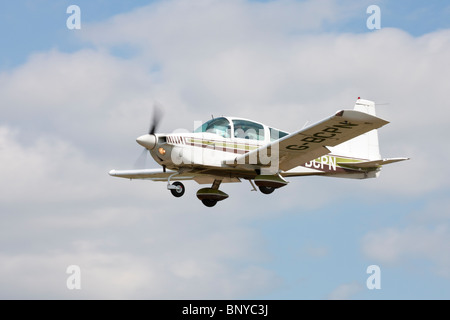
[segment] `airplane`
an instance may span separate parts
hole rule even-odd
[[[390,122],[375,116],[375,102],[358,98],[353,110],[348,109],[342,110],[323,120],[292,133],[280,130],[252,120],[236,117],[217,117],[205,122],[192,133],[181,133],[161,134],[155,132],[160,118],[155,116],[148,133],[135,139],[162,168],[154,169],[110,170],[109,176],[131,179],[141,179],[167,182],[167,188],[176,198],[185,194],[185,187],[181,181],[193,180],[202,185],[207,184],[212,186],[199,189],[195,195],[206,207],[211,207],[230,196],[218,188],[223,183],[231,183],[249,180],[253,191],[257,191],[256,186],[264,194],[270,194],[289,183],[286,178],[301,176],[319,176],[362,179],[379,177],[381,166],[410,159],[405,157],[395,158],[381,158],[379,147],[378,129]]]

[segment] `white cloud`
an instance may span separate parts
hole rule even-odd
[[[66,265],[79,264],[84,272],[82,296],[116,298],[236,298],[271,289],[279,283],[276,273],[259,265],[267,256],[259,231],[241,225],[252,218],[270,219],[286,210],[319,208],[343,196],[380,197],[384,195],[416,195],[448,187],[446,169],[437,160],[449,158],[445,143],[448,110],[445,106],[447,91],[445,74],[449,74],[450,39],[448,29],[415,39],[400,30],[388,29],[359,35],[323,33],[323,26],[352,15],[358,7],[340,7],[333,1],[283,1],[256,3],[236,1],[162,1],[97,24],[83,24],[82,37],[96,48],[64,53],[54,50],[32,55],[26,63],[16,69],[0,74],[0,103],[3,107],[0,135],[2,238],[9,246],[2,250],[1,297],[71,296],[64,286]],[[383,156],[411,156],[413,160],[387,168],[380,179],[363,182],[301,178],[269,197],[251,192],[249,184],[222,186],[232,196],[217,206],[212,214],[193,196],[197,185],[187,183],[189,193],[183,199],[173,199],[162,183],[113,179],[106,174],[110,169],[130,167],[141,151],[133,139],[147,130],[153,102],[159,99],[166,110],[160,130],[191,129],[194,120],[207,120],[211,115],[230,114],[254,119],[291,131],[328,116],[341,107],[351,108],[358,95],[391,104],[378,109],[379,115],[393,122],[380,131]],[[375,230],[364,239],[363,250],[369,257],[388,262],[399,262],[418,257],[433,260],[441,274],[448,275],[448,258],[439,255],[449,242],[447,227]],[[353,283],[340,286],[330,297],[340,299],[349,297],[360,289]],[[114,49],[123,46],[137,48],[129,58],[113,56]],[[327,254],[325,247],[309,248],[310,254],[323,256]]]
[[[279,278],[273,272],[257,265],[264,260],[257,233],[251,230],[203,216],[203,223],[194,218],[192,213],[188,215],[167,212],[163,214],[138,208],[121,208],[122,215],[109,217],[106,223],[98,220],[99,215],[94,212],[91,216],[92,221],[70,223],[73,217],[63,224],[44,220],[34,226],[41,231],[29,234],[23,241],[28,242],[32,237],[34,244],[29,248],[16,248],[10,252],[2,252],[1,257],[5,262],[0,268],[2,288],[15,288],[12,290],[1,290],[0,295],[5,298],[31,298],[43,295],[50,298],[88,298],[127,299],[146,298],[151,299],[200,298],[223,299],[249,295],[270,290],[279,283]],[[65,285],[68,275],[64,272],[69,265],[78,265],[81,269],[82,290],[78,293],[67,289]],[[19,235],[1,233],[6,245],[18,240]],[[48,241],[48,235],[52,235],[57,242]]]
[[[129,182],[111,178],[98,161],[90,161],[87,155],[69,143],[53,137],[30,139],[25,146],[18,141],[18,133],[7,127],[0,127],[0,157],[2,165],[1,180],[2,187],[1,202],[2,213],[1,236],[4,247],[1,254],[2,261],[8,261],[0,267],[1,296],[5,298],[33,298],[45,296],[51,298],[176,298],[229,298],[269,290],[279,281],[274,273],[259,266],[264,256],[258,233],[251,229],[240,227],[238,222],[245,218],[238,212],[214,216],[193,199],[183,199],[185,207],[181,209],[179,203],[165,200],[172,198],[162,184],[147,182]],[[74,263],[82,268],[82,292],[67,291],[65,269]],[[226,208],[222,208],[221,213],[227,213]]]
[[[27,145],[17,142],[17,133],[7,127],[0,127],[0,160],[2,164],[0,175],[4,187],[0,197],[2,204],[17,203],[25,201],[34,203],[49,202],[59,203],[81,198],[97,198],[102,190],[93,187],[89,188],[89,181],[93,181],[97,175],[96,168],[87,161],[85,157],[69,144],[56,138],[39,138],[35,141],[27,141]],[[85,190],[88,185],[89,190]]]
[[[450,200],[446,197],[437,197],[432,201],[428,202],[423,208],[418,208],[411,213],[410,217],[411,223],[415,224],[428,225],[432,225],[447,224],[450,220]]]
[[[409,225],[403,228],[389,228],[368,233],[363,239],[362,246],[363,253],[369,258],[378,261],[392,265],[404,264],[407,269],[409,264],[414,265],[415,261],[432,261],[434,270],[439,276],[450,277],[450,234],[448,224],[437,226],[429,227]]]
[[[348,283],[342,284],[340,285],[336,288],[329,294],[328,299],[333,300],[347,300],[352,298],[352,297],[363,289],[363,287],[360,283],[356,282],[350,282],[352,283]]]
[[[18,132],[6,127],[0,127],[0,157],[2,165],[1,180],[2,187],[1,202],[2,214],[1,241],[4,245],[1,254],[2,261],[6,261],[0,269],[1,296],[5,298],[33,298],[45,296],[51,298],[197,298],[230,298],[268,290],[280,281],[272,271],[258,266],[265,259],[259,234],[250,228],[241,227],[239,222],[246,218],[239,212],[230,212],[224,207],[213,215],[192,197],[184,199],[183,208],[169,194],[162,183],[124,181],[111,178],[98,160],[90,161],[88,156],[68,142],[52,137],[31,138],[24,146],[18,139]],[[66,267],[74,263],[82,268],[82,291],[77,293],[66,288]]]

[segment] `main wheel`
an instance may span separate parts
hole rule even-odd
[[[261,186],[259,186],[259,190],[264,194],[270,194],[274,192],[275,188],[271,187]]]
[[[204,205],[208,207],[212,207],[216,205],[217,204],[217,200],[206,199],[202,199],[204,200],[201,200]]]
[[[172,186],[176,186],[176,188],[174,189],[170,189],[171,192],[173,196],[178,197],[180,197],[184,195],[185,189],[184,185],[180,182],[177,181],[173,183]]]

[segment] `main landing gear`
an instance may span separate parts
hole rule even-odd
[[[223,180],[214,180],[214,182],[210,188],[204,188],[200,189],[197,193],[197,198],[202,201],[203,204],[208,207],[212,207],[216,205],[218,201],[221,201],[228,198],[228,194],[218,189],[222,181]],[[167,189],[171,191],[172,195],[178,198],[184,195],[185,191],[185,187],[181,182],[177,181],[170,183],[170,179],[178,173],[173,173],[168,179]]]
[[[266,195],[273,193],[275,189],[274,187],[264,186],[260,186],[258,187],[260,191],[264,194],[268,194]]]
[[[197,191],[197,197],[205,206],[209,207],[213,207],[220,201],[227,199],[229,196],[224,192],[218,189],[222,181],[223,180],[216,179],[210,188],[203,188]],[[285,186],[288,182],[283,178],[279,175],[257,175],[254,180],[256,185],[262,193],[267,195],[273,193],[275,189]],[[173,173],[168,179],[168,183],[167,188],[171,191],[172,195],[178,198],[184,195],[185,191],[184,185],[180,182],[176,181],[171,184],[169,179],[179,173]],[[249,180],[253,187],[255,192],[256,190],[255,185]]]
[[[208,207],[213,207],[217,204],[217,200],[208,199],[205,199],[201,200],[204,205]]]
[[[280,175],[278,174],[276,175],[260,175],[256,176],[254,180],[259,189],[262,193],[267,195],[273,193],[275,189],[277,189],[287,185],[288,182]]]
[[[218,201],[220,201],[224,200],[228,198],[228,194],[218,189],[222,181],[223,180],[214,180],[213,184],[211,188],[204,188],[200,189],[197,193],[197,198],[202,201],[203,204],[208,207],[212,207],[216,205]]]

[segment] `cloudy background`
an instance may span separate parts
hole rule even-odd
[[[447,129],[449,125],[450,57],[450,5],[442,1],[357,1],[335,0],[308,1],[182,0],[154,1],[18,1],[0,4],[0,203],[0,299],[439,299],[450,299],[450,213]],[[268,196],[252,191],[248,183],[222,185],[230,198],[211,209],[205,207],[194,197],[199,185],[187,181],[185,197],[175,199],[166,189],[164,183],[118,179],[108,176],[108,170],[132,168],[142,151],[134,139],[148,130],[154,102],[165,108],[159,131],[192,130],[195,121],[206,121],[213,115],[233,115],[249,118],[293,132],[308,121],[315,122],[342,108],[352,108],[358,96],[378,102],[378,115],[392,123],[380,130],[381,153],[385,157],[407,156],[412,160],[384,167],[381,178],[358,181],[312,177],[291,179],[289,186]],[[81,30],[68,30],[66,7],[76,3],[81,9]],[[68,290],[66,268],[72,264],[81,267],[81,290]],[[366,7],[375,4],[381,8],[381,30],[368,30]],[[377,264],[381,270],[381,290],[368,290],[366,267]],[[156,167],[149,157],[147,167]]]

